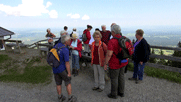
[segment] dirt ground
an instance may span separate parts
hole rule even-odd
[[[144,75],[144,79],[143,83],[139,84],[134,84],[136,83],[127,79],[132,76],[133,72],[128,71],[125,75],[125,97],[121,98],[122,97],[118,97],[118,99],[111,99],[107,97],[107,94],[109,94],[111,90],[111,83],[110,81],[106,81],[106,83],[104,91],[102,92],[93,91],[92,88],[94,84],[93,70],[89,63],[89,67],[85,67],[80,70],[80,72],[79,76],[75,77],[72,76],[71,85],[72,83],[72,94],[76,96],[78,98],[78,102],[181,102],[181,84],[179,84],[162,79],[155,78]],[[34,84],[36,85],[26,83],[8,82],[1,82],[0,80],[0,102],[58,102],[56,89],[56,85],[53,76],[52,78],[53,81],[49,84]],[[17,61],[22,61],[31,57],[32,56],[39,56],[39,55],[36,50],[32,50],[34,51],[29,51],[32,53],[21,55],[22,56],[15,54],[9,54],[12,58],[17,59],[19,60]],[[63,82],[62,87],[62,92],[66,97],[68,96],[66,90],[66,89]],[[0,52],[1,55],[5,52]]]

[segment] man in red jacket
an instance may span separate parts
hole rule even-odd
[[[109,41],[111,36],[111,32],[108,30],[106,30],[106,25],[102,25],[102,27],[101,25],[102,31],[100,31],[102,35],[102,37],[101,41],[105,43],[107,45],[108,45],[108,41]]]
[[[88,55],[89,51],[90,53],[89,42],[91,38],[90,29],[91,31],[92,27],[91,25],[87,25],[87,30],[86,28],[83,32],[83,34],[86,34],[87,39],[88,40],[84,41],[84,51],[88,53],[85,54]]]

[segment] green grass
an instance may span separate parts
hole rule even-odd
[[[0,55],[0,63],[2,63],[7,60],[11,58],[8,57],[8,55]]]
[[[180,73],[176,72],[173,72],[161,69],[151,67],[147,66],[145,66],[144,70],[144,74],[145,72],[147,76],[153,76],[151,77],[161,78],[171,81],[178,83],[181,83],[181,77]],[[133,63],[129,63],[128,66],[128,70],[130,71],[134,71],[133,67],[134,69],[134,67]]]
[[[34,62],[39,62],[41,61],[40,58],[34,58],[27,64],[26,65],[25,69],[23,69],[24,71],[25,72],[21,74],[20,71],[19,66],[13,64],[13,66],[10,61],[12,59],[7,56],[9,55],[0,55],[0,65],[4,64],[3,69],[7,69],[2,73],[4,74],[0,75],[0,80],[5,82],[9,82],[13,81],[16,82],[20,82],[36,84],[43,83],[47,83],[47,84],[51,82],[52,80],[52,68],[49,66],[38,66],[34,67],[32,66]],[[11,66],[11,67],[9,70],[8,68]],[[3,62],[7,62],[5,63]],[[2,69],[1,67],[0,69]]]
[[[0,77],[0,80],[3,81],[10,82],[8,81],[22,82],[36,84],[40,83],[44,83],[48,82],[48,84],[51,80],[52,74],[51,75],[52,69],[48,66],[40,66],[36,67],[31,67],[33,68],[26,67],[23,74],[18,73],[18,72],[17,68],[13,68],[5,71],[5,73],[9,73],[5,75],[1,75]]]

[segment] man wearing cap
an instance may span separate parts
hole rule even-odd
[[[90,29],[91,31],[92,27],[91,25],[87,25],[87,30],[86,28],[83,32],[83,34],[86,34],[87,39],[88,40],[84,41],[84,50],[86,53],[87,56],[90,51],[89,42],[91,38]]]
[[[71,38],[73,33],[77,35],[79,38],[79,34],[76,32],[76,28],[73,28],[73,30],[71,34],[70,35]]]
[[[68,27],[66,26],[64,26],[64,31],[67,31],[68,29]]]
[[[72,58],[71,56],[72,60],[72,74],[75,76],[73,77],[77,76],[80,68],[79,63],[79,58],[81,57],[82,45],[81,41],[78,39],[77,40],[78,36],[74,33],[73,33],[71,38],[72,38],[70,46],[70,49],[72,49]]]
[[[114,37],[119,38],[121,37],[120,33],[121,29],[119,25],[112,25],[111,29],[111,33],[113,37],[108,43],[108,48],[107,46],[108,50],[106,56],[104,65],[104,69],[107,70],[107,66],[109,62],[109,64],[110,70],[109,68],[111,83],[111,93],[109,94],[108,95],[109,98],[113,98],[116,99],[118,95],[122,97],[124,97],[124,89],[125,85],[124,72],[125,67],[128,63],[128,60],[123,63],[121,61],[121,64],[118,58],[117,59],[118,52],[119,54],[122,49],[119,45],[118,40],[114,38]]]

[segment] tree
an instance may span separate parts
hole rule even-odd
[[[181,62],[173,61],[172,60],[171,66],[181,68]],[[181,51],[174,51],[174,54],[171,56],[180,57],[181,57]],[[181,48],[181,43],[179,41],[178,46],[179,47]]]
[[[173,61],[172,60],[171,66],[181,68],[181,62]],[[174,51],[174,52],[173,56],[177,57],[181,57],[181,51]]]

